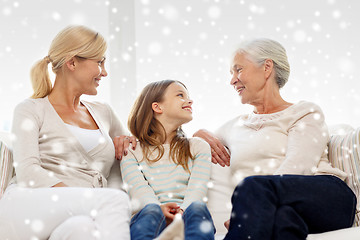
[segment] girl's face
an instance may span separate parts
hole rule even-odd
[[[106,77],[107,75],[104,64],[105,64],[105,57],[101,58],[103,59],[82,59],[80,58],[77,63],[78,72],[77,70],[76,76],[78,87],[82,92],[83,94],[92,95],[96,95],[97,93],[97,88],[102,77]]]
[[[159,107],[161,111],[161,119],[179,126],[192,120],[192,105],[193,101],[189,97],[188,91],[182,84],[175,82],[168,86],[164,94],[162,102],[158,103]]]

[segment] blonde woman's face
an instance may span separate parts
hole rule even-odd
[[[83,91],[82,94],[92,95],[96,95],[97,93],[97,88],[101,83],[102,78],[107,76],[107,73],[105,67],[105,57],[101,58],[103,59],[80,59],[77,63],[75,73],[74,71],[76,78],[76,82],[78,85],[80,91]]]

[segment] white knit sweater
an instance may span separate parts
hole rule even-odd
[[[108,177],[111,167],[115,159],[115,152],[112,140],[114,136],[127,134],[126,129],[122,125],[112,110],[108,105],[101,103],[93,103],[82,101],[94,119],[100,130],[102,137],[97,146],[88,152],[83,147],[75,136],[70,131],[52,106],[47,97],[36,99],[28,99],[19,104],[15,109],[12,130],[14,135],[13,150],[16,175],[12,182],[16,182],[22,186],[31,187],[50,187],[60,182],[62,182],[69,186],[78,187],[105,187],[107,184],[106,177]]]
[[[231,161],[230,168],[236,185],[239,181],[245,177],[253,175],[292,174],[312,175],[321,174],[327,174],[334,175],[342,179],[346,179],[346,174],[338,169],[333,168],[329,163],[327,156],[327,144],[329,140],[329,135],[322,110],[315,104],[310,102],[302,101],[293,105],[282,111],[270,114],[257,114],[253,113],[239,116],[220,127],[216,134],[226,146],[230,149],[231,155]]]

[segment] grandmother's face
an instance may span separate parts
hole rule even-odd
[[[265,72],[265,68],[263,65],[259,66],[249,60],[246,54],[239,54],[239,53],[234,56],[231,66],[230,71],[232,77],[230,83],[234,88],[237,92],[240,97],[243,104],[256,104],[257,101],[262,99],[264,95],[264,88],[266,83]]]

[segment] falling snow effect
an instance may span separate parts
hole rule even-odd
[[[208,221],[202,221],[200,225],[200,231],[204,232],[202,233],[207,233],[211,231],[212,231],[212,223]]]
[[[250,108],[241,105],[236,94],[229,85],[230,76],[228,72],[229,56],[240,41],[257,37],[270,37],[280,42],[286,47],[291,67],[290,80],[281,92],[289,102],[297,102],[304,99],[318,103],[322,108],[329,124],[346,123],[358,128],[360,120],[360,110],[356,106],[360,106],[359,82],[355,72],[360,56],[360,35],[356,33],[360,23],[357,14],[360,9],[360,1],[321,0],[316,2],[307,0],[296,3],[284,0],[275,5],[269,1],[231,0],[218,1],[214,0],[188,1],[160,1],[148,0],[134,1],[135,13],[133,17],[123,12],[116,0],[98,1],[65,0],[56,4],[38,0],[30,1],[0,0],[0,60],[2,64],[2,75],[0,86],[1,107],[0,128],[7,131],[11,128],[12,112],[17,103],[30,96],[32,92],[29,77],[29,71],[32,64],[46,55],[51,40],[60,29],[69,24],[84,24],[96,29],[108,39],[110,47],[121,49],[116,55],[109,53],[107,65],[109,76],[100,86],[98,99],[107,101],[114,105],[120,102],[126,107],[131,105],[138,90],[151,81],[163,79],[178,79],[186,84],[194,101],[194,120],[183,128],[190,133],[200,128],[216,129],[225,121],[243,112],[248,112]],[[111,71],[123,62],[136,65],[136,72],[132,75],[123,74],[124,70],[113,75]],[[127,37],[126,28],[134,17],[135,37],[130,44],[123,46],[123,38]],[[41,232],[44,227],[43,221],[26,219],[25,224],[29,225],[34,232]],[[27,131],[31,131],[35,125],[29,120],[25,120],[20,127]],[[122,108],[116,110],[125,124],[128,112]],[[242,172],[236,172],[233,176],[233,182],[238,182],[244,179]],[[119,82],[126,87],[133,84],[131,89],[113,88],[112,82]],[[53,146],[53,151],[60,154],[65,148],[60,143]],[[274,159],[268,161],[269,169],[278,166]],[[252,171],[259,174],[263,169],[257,165]],[[50,200],[57,202],[61,200],[58,195],[53,195]],[[131,200],[132,207],[141,206],[137,200]],[[87,198],[93,198],[92,191],[84,193]],[[28,9],[37,9],[37,14],[30,14]],[[206,221],[202,226],[202,230],[209,229]],[[318,120],[320,116],[315,114],[313,119]],[[214,187],[214,183],[209,183],[208,188]],[[94,209],[91,213],[94,217],[97,213]],[[231,208],[230,201],[225,207]],[[307,128],[304,123],[301,128]]]
[[[42,231],[44,228],[44,222],[41,220],[36,219],[34,220],[30,223],[31,225],[32,230],[34,233],[38,233]]]
[[[350,91],[360,87],[354,72],[360,53],[358,44],[360,36],[355,32],[359,27],[356,14],[360,9],[360,3],[356,2],[329,0],[295,3],[281,1],[277,4],[264,1],[228,0],[224,1],[208,0],[196,1],[159,1],[143,0],[134,2],[135,15],[122,11],[128,7],[113,1],[93,1],[65,0],[66,4],[56,5],[40,1],[21,1],[1,0],[0,5],[1,44],[0,57],[4,71],[0,89],[3,114],[0,118],[0,127],[4,130],[10,130],[12,111],[16,104],[31,94],[31,88],[29,80],[29,69],[36,60],[45,56],[51,40],[59,29],[69,24],[84,24],[97,29],[109,39],[110,48],[113,43],[122,49],[108,59],[107,65],[109,72],[108,81],[102,81],[97,98],[119,102],[128,110],[139,89],[150,81],[170,78],[185,81],[194,100],[194,120],[183,128],[191,132],[201,127],[216,129],[222,122],[249,109],[241,105],[235,93],[229,85],[228,58],[233,50],[240,41],[257,37],[267,37],[275,39],[282,43],[287,49],[292,70],[289,81],[282,91],[284,97],[293,102],[304,99],[318,103],[323,109],[329,124],[348,123],[356,127],[360,119],[360,111],[350,106],[360,104],[360,96],[357,91]],[[122,95],[117,93],[124,90],[112,88],[110,82],[131,78],[122,84],[135,87],[126,90],[129,97],[110,100],[110,95]],[[111,76],[112,69],[123,62],[136,65],[136,72],[131,76],[126,76],[120,71]],[[134,20],[135,34],[134,41],[125,46],[121,46],[122,39],[127,37],[127,24]],[[125,123],[128,112],[116,108]],[[37,14],[33,15],[28,12],[29,7],[38,9]],[[23,39],[27,39],[30,49],[21,43]],[[218,114],[212,114],[212,109],[216,109]]]

